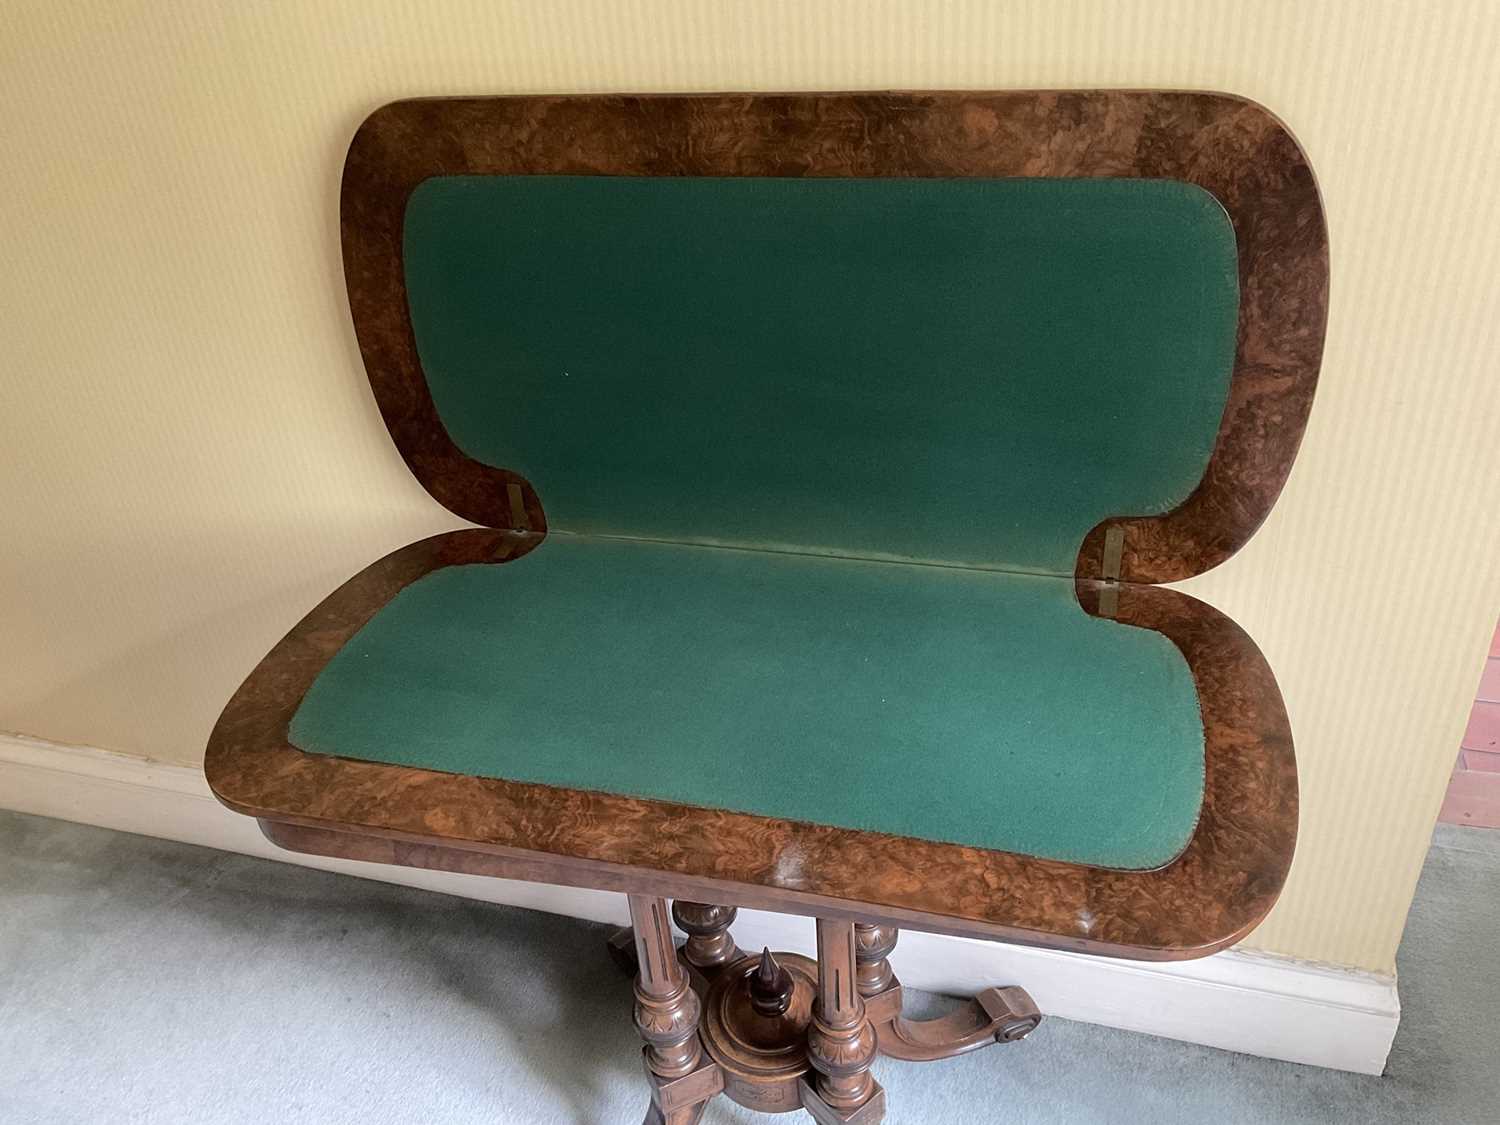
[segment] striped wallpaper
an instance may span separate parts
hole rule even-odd
[[[292,621],[338,581],[386,549],[451,524],[407,476],[377,420],[352,341],[339,271],[335,197],[344,145],[363,114],[391,97],[455,92],[1078,86],[1215,87],[1260,99],[1292,124],[1322,176],[1333,246],[1333,305],[1324,380],[1298,467],[1268,526],[1239,557],[1187,587],[1226,610],[1258,638],[1281,680],[1297,734],[1304,796],[1300,853],[1281,905],[1246,944],[1309,959],[1389,970],[1500,600],[1500,285],[1500,82],[1500,6],[1473,2],[917,2],[553,0],[549,3],[215,2],[9,0],[0,14],[0,714],[0,728],[191,763],[231,689]]]

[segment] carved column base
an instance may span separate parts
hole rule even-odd
[[[644,1119],[647,1125],[693,1125],[700,1119],[704,1104],[724,1088],[718,1065],[704,1055],[699,1034],[701,1002],[688,980],[674,945],[668,906],[663,898],[630,894],[629,901],[638,970],[634,991],[636,1027],[646,1044],[642,1055],[651,1085],[651,1099]]]
[[[886,1108],[885,1090],[871,1078],[871,1090],[867,1100],[860,1105],[850,1109],[843,1109],[830,1105],[817,1090],[814,1084],[805,1077],[799,1083],[802,1106],[819,1125],[875,1125],[883,1120]]]
[[[652,1094],[644,1125],[697,1125],[708,1102],[720,1092],[748,1108],[774,1114],[803,1110],[820,1125],[876,1125],[885,1115],[886,1094],[868,1070],[877,1053],[912,1062],[945,1059],[997,1043],[1018,1041],[1037,1027],[1042,1017],[1028,994],[1019,987],[987,989],[959,1010],[934,1020],[907,1020],[902,1014],[902,987],[887,960],[899,937],[895,927],[818,920],[819,961],[788,953],[742,956],[728,933],[734,909],[680,901],[672,906],[670,915],[690,936],[681,951],[673,946],[665,901],[632,895],[631,908],[637,928],[618,931],[608,942],[617,962],[636,970],[636,1024],[647,1044],[644,1054]]]
[[[877,1052],[877,1036],[857,987],[856,933],[852,921],[821,919],[817,921],[818,994],[808,1031],[807,1050],[810,1064],[818,1073],[814,1082],[805,1082],[804,1106],[819,1122],[880,1121],[884,1111],[884,1093],[869,1071]]]
[[[696,1125],[711,1099],[724,1089],[723,1075],[719,1066],[712,1059],[702,1058],[695,1070],[677,1078],[663,1079],[651,1069],[649,1047],[646,1053],[646,1073],[652,1089],[651,1098],[643,1125]]]

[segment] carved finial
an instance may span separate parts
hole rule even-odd
[[[763,951],[757,968],[750,981],[750,998],[753,1009],[762,1016],[775,1017],[786,1012],[793,996],[794,982],[789,972],[777,962],[767,946]]]

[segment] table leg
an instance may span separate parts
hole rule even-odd
[[[652,1100],[645,1119],[646,1125],[691,1125],[698,1121],[708,1100],[724,1088],[719,1066],[704,1056],[698,1035],[700,1004],[676,955],[667,903],[660,897],[629,895],[629,906],[639,967],[635,988],[635,1024],[647,1045],[644,1052],[647,1071],[652,1083]]]
[[[803,1105],[820,1125],[872,1125],[884,1118],[884,1091],[868,1071],[877,1053],[876,1034],[858,989],[854,923],[845,921],[818,919],[817,926],[819,986],[808,1034],[808,1059],[817,1073],[815,1082],[802,1081]]]
[[[899,932],[895,926],[868,924],[855,924],[855,934],[858,990],[866,1001],[890,988],[895,982],[894,972],[888,959],[897,944]]]
[[[744,956],[728,931],[737,914],[736,907],[698,903],[679,899],[672,902],[672,916],[679,928],[689,935],[681,957],[710,984],[722,967]]]

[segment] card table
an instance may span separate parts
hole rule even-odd
[[[1164,90],[459,98],[398,101],[371,114],[353,139],[344,170],[340,220],[349,303],[375,400],[405,464],[437,501],[474,526],[411,543],[365,568],[316,606],[249,674],[213,730],[204,767],[215,795],[291,851],[623,892],[633,924],[610,947],[635,976],[635,1022],[645,1043],[647,1122],[692,1123],[719,1094],[765,1112],[804,1111],[819,1123],[880,1121],[886,1096],[868,1069],[877,1053],[923,1062],[1025,1037],[1042,1017],[1021,986],[993,987],[941,1020],[907,1020],[889,959],[901,927],[1134,960],[1200,958],[1244,938],[1276,901],[1296,844],[1297,780],[1290,728],[1274,677],[1251,638],[1219,611],[1167,585],[1221,564],[1255,533],[1289,474],[1314,396],[1328,304],[1327,230],[1312,169],[1286,128],[1261,106],[1227,95]],[[810,917],[818,958],[738,950],[730,929],[740,906]]]

